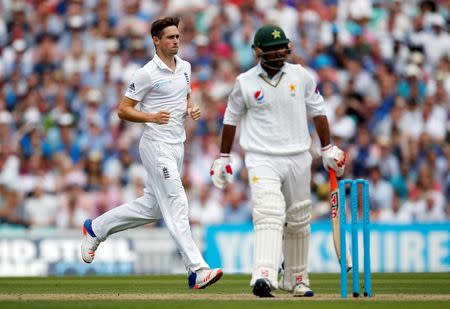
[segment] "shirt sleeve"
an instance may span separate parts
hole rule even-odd
[[[308,116],[314,117],[322,115],[326,115],[326,112],[323,98],[318,89],[317,84],[309,72],[302,68],[305,76],[306,83],[305,96],[305,100],[307,111]]]
[[[150,91],[152,85],[149,73],[143,68],[138,68],[133,75],[124,96],[137,101],[141,101],[146,93]]]
[[[226,109],[223,123],[229,125],[237,126],[240,121],[241,117],[245,114],[246,110],[245,102],[243,96],[239,80],[237,80],[230,95],[229,95],[227,108]]]
[[[192,80],[191,75],[191,64],[189,62],[185,62],[187,63],[187,67],[188,81],[189,86],[188,89],[188,94],[190,94],[192,92],[191,83],[190,81]]]

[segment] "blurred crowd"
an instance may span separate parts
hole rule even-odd
[[[0,224],[30,227],[52,227],[71,228],[81,226],[85,218],[93,217],[143,194],[145,171],[139,160],[138,145],[142,126],[119,120],[115,111],[133,72],[153,57],[154,49],[149,32],[151,22],[159,16],[176,15],[181,17],[181,57],[191,62],[193,99],[203,110],[200,122],[188,121],[186,125],[187,135],[183,180],[190,203],[191,224],[239,223],[252,222],[246,171],[238,143],[233,147],[232,161],[237,180],[221,192],[212,186],[209,176],[210,165],[219,153],[219,136],[228,95],[238,74],[256,63],[251,46],[254,34],[258,27],[268,22],[280,25],[294,44],[290,62],[301,64],[313,74],[324,97],[334,142],[348,153],[345,178],[364,178],[369,180],[372,220],[388,223],[437,222],[450,219],[450,33],[449,1],[343,0],[109,0],[0,0]],[[328,178],[319,158],[312,164],[313,220],[329,219]],[[315,149],[321,147],[312,125]]]

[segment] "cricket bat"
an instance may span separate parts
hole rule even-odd
[[[331,213],[333,240],[334,245],[336,254],[339,262],[340,260],[341,253],[340,250],[340,240],[339,217],[339,194],[338,183],[336,173],[333,169],[329,169],[330,187],[330,195]],[[352,267],[351,262],[351,258],[349,250],[347,245],[346,251],[347,273]]]

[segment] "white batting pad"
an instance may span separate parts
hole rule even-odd
[[[258,278],[267,278],[275,290],[278,286],[278,269],[281,259],[283,226],[285,221],[285,203],[283,195],[279,189],[271,188],[269,189],[260,189],[253,193],[252,201],[253,203],[253,219],[255,234],[254,257],[254,263],[251,283],[252,287]]]
[[[286,216],[286,225],[284,229],[284,240],[283,244],[284,264],[284,276],[280,284],[283,288],[283,289],[291,291],[297,283],[303,282],[309,286],[309,280],[307,272],[307,261],[309,249],[311,210],[311,200],[306,200],[292,204],[287,211]]]

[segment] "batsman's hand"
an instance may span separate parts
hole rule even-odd
[[[187,115],[193,119],[193,120],[197,120],[200,119],[201,113],[200,108],[195,106],[187,109]]]
[[[169,122],[170,116],[170,112],[163,110],[155,114],[154,115],[154,120],[153,122],[157,124],[166,124]]]
[[[229,154],[221,155],[221,157],[215,160],[212,165],[210,171],[210,175],[213,183],[216,187],[220,189],[224,188],[226,184],[233,182],[233,175],[232,168],[230,162]]]
[[[343,175],[345,169],[345,165],[346,157],[345,152],[338,148],[337,146],[329,144],[321,149],[322,160],[324,168],[328,171],[330,169],[334,169],[338,178]]]

